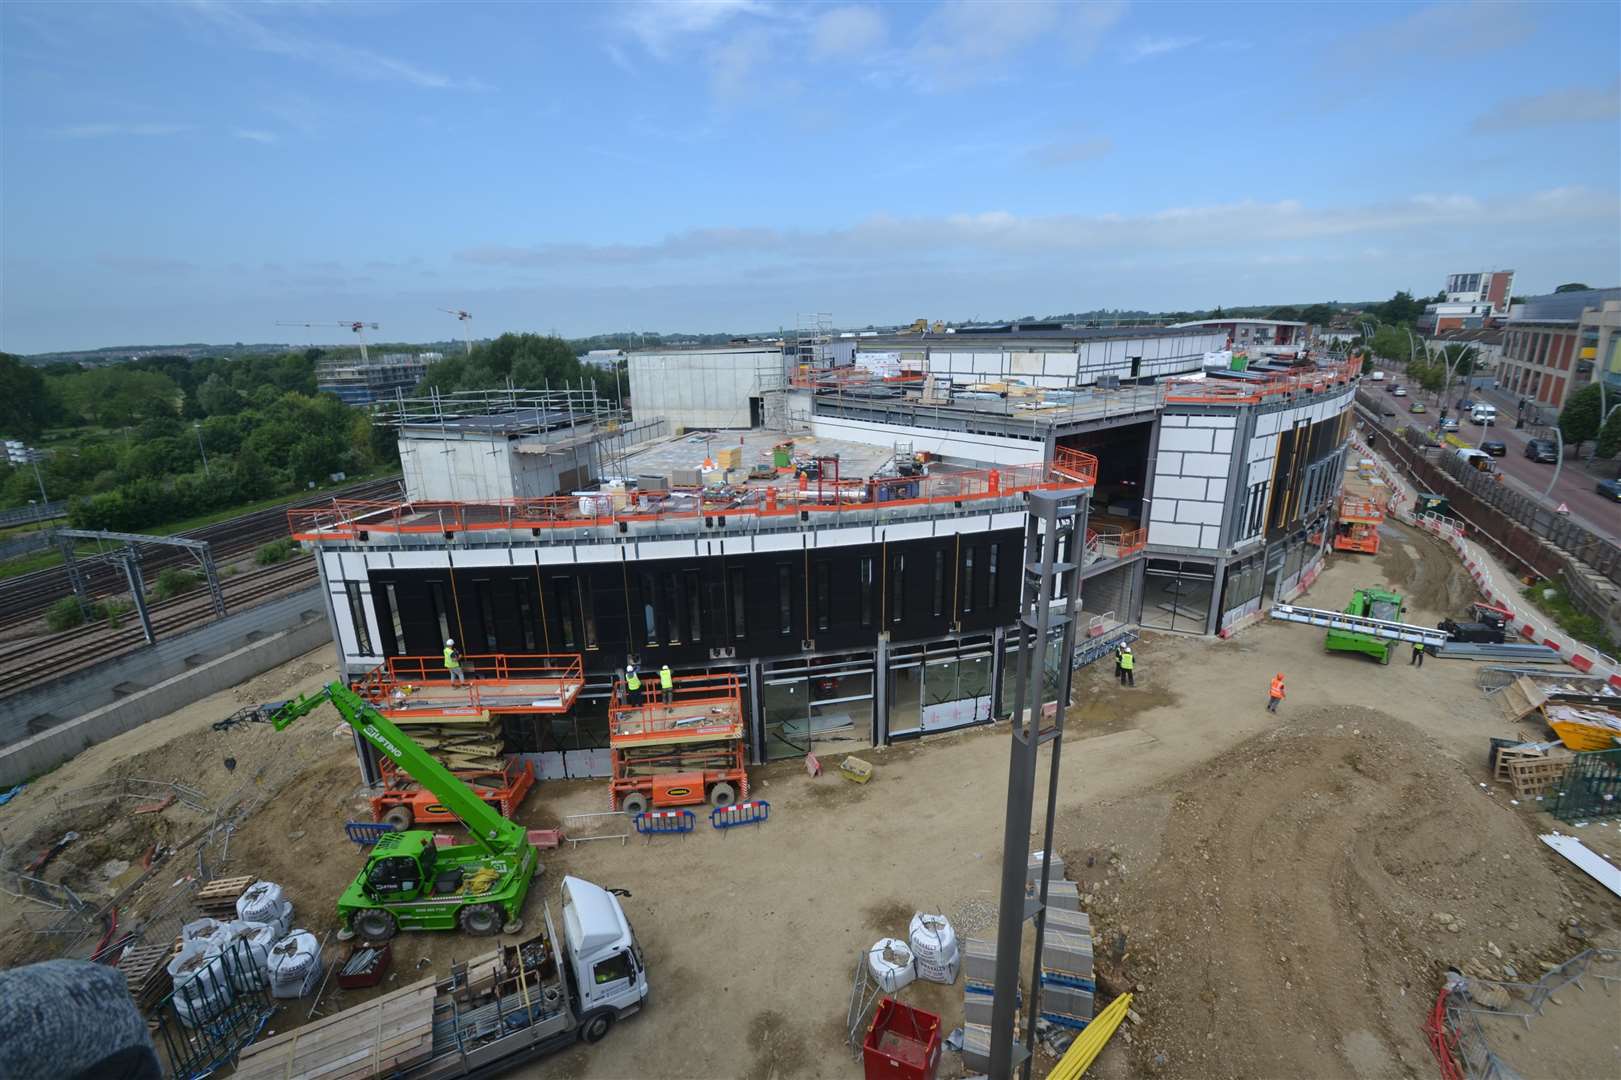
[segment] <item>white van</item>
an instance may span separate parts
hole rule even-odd
[[[1488,404],[1476,403],[1471,410],[1471,418],[1474,423],[1483,426],[1495,425],[1497,413],[1495,406]]]

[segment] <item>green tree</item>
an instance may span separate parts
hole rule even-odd
[[[1604,421],[1598,437],[1595,452],[1597,457],[1604,459],[1614,458],[1621,453],[1621,410],[1612,402],[1610,413]]]
[[[198,388],[196,394],[198,403],[204,413],[210,417],[230,415],[241,411],[245,402],[243,396],[219,372],[209,376]]]
[[[1395,293],[1390,301],[1372,306],[1372,311],[1383,322],[1401,325],[1411,325],[1423,311],[1424,304],[1413,297],[1411,293],[1403,290]]]
[[[1325,304],[1313,304],[1302,310],[1299,314],[1299,319],[1315,326],[1321,327],[1326,326],[1331,322],[1334,312],[1332,308]]]
[[[61,390],[64,403],[71,412],[91,423],[112,427],[124,426],[131,422],[176,415],[183,394],[173,381],[163,374],[121,367],[104,367],[62,379]]]
[[[1599,435],[1600,423],[1601,389],[1596,385],[1589,385],[1570,395],[1558,418],[1558,424],[1565,443],[1578,455],[1582,443]]]
[[[1286,321],[1300,321],[1300,314],[1299,310],[1291,306],[1283,306],[1271,309],[1267,317],[1271,319]]]
[[[1408,362],[1413,358],[1412,339],[1408,332],[1396,326],[1382,325],[1375,332],[1371,345],[1374,355],[1393,361]]]
[[[19,359],[9,354],[0,353],[0,432],[9,438],[31,439],[38,435],[51,418],[52,410],[45,379],[38,370],[22,363]]]

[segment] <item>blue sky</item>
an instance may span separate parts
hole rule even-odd
[[[444,307],[471,310],[474,332],[772,329],[819,310],[843,326],[927,318],[993,318],[1112,306],[1155,309],[1383,297],[1400,288],[1433,293],[1449,272],[1511,266],[1520,292],[1548,291],[1563,281],[1621,284],[1621,8],[1614,4],[1018,4],[798,5],[740,2],[599,5],[121,3],[0,5],[1,349],[20,352],[156,342],[344,341],[343,331],[286,330],[276,320],[377,320],[381,340],[428,340],[457,332]]]

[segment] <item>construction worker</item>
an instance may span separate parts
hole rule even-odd
[[[1122,643],[1117,645],[1115,650],[1116,662],[1115,672],[1118,684],[1125,685],[1125,671],[1123,658],[1125,645]]]
[[[1284,674],[1277,673],[1271,683],[1269,690],[1268,711],[1276,713],[1279,705],[1286,695],[1285,691]]]
[[[641,697],[642,684],[638,673],[633,664],[627,663],[625,670],[625,677],[627,692],[627,700],[635,705],[644,703]]]
[[[1124,684],[1130,687],[1134,687],[1134,654],[1129,644],[1123,647],[1120,656],[1120,666]]]
[[[672,704],[673,696],[673,676],[668,663],[662,665],[658,673],[660,686],[662,693],[663,703],[667,708]]]
[[[1412,643],[1412,652],[1410,662],[1410,666],[1417,666],[1421,668],[1423,665],[1425,651],[1425,646],[1424,642],[1420,640]]]
[[[454,640],[447,638],[443,652],[443,662],[452,684],[465,684],[465,678],[461,663],[461,654],[456,650]]]

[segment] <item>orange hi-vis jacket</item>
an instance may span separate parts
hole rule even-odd
[[[1284,681],[1280,678],[1275,678],[1271,683],[1269,693],[1270,697],[1276,699],[1283,699],[1285,696]]]

